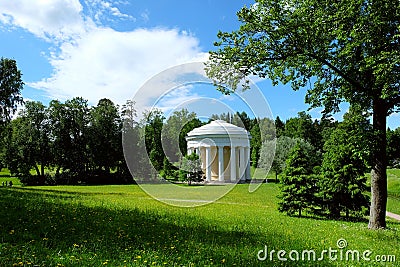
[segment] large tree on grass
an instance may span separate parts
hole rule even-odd
[[[51,137],[53,145],[53,164],[58,167],[56,171],[58,174],[61,168],[64,171],[69,171],[74,175],[84,174],[87,169],[89,156],[88,149],[88,127],[90,119],[89,112],[89,108],[86,100],[80,97],[76,97],[63,103],[56,100],[51,101],[49,105],[49,119],[51,127]],[[85,175],[81,175],[80,179],[84,179]]]
[[[30,175],[30,170],[34,168],[39,178],[36,183],[44,183],[45,167],[49,167],[52,161],[50,133],[50,127],[47,108],[40,102],[27,101],[24,109],[19,113],[19,117],[11,121],[12,132],[7,147],[6,158],[7,164],[11,172],[22,175],[26,177]]]
[[[256,75],[270,78],[275,83],[290,83],[294,91],[308,86],[306,101],[311,107],[324,106],[324,113],[339,111],[339,105],[343,100],[360,106],[362,110],[372,112],[373,118],[374,140],[375,144],[372,157],[371,202],[369,229],[386,228],[385,216],[387,196],[386,155],[386,117],[397,110],[400,105],[400,0],[345,0],[341,1],[323,0],[257,0],[255,5],[242,8],[238,13],[238,17],[242,24],[238,30],[230,33],[219,32],[220,41],[215,44],[220,50],[211,53],[211,61],[206,69],[209,76],[235,90],[241,82],[242,78],[248,75]],[[219,88],[228,94],[227,89]]]
[[[93,107],[90,111],[90,124],[88,128],[88,145],[90,157],[95,168],[100,170],[103,168],[108,174],[111,168],[117,167],[121,159],[120,155],[122,154],[121,127],[121,121],[118,108],[110,99],[100,99],[97,106]]]

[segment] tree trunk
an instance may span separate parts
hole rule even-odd
[[[387,109],[384,100],[380,99],[375,99],[373,105],[373,118],[374,140],[374,144],[372,158],[371,185],[371,199],[370,216],[368,228],[373,229],[379,229],[387,227],[385,218],[386,216],[387,192],[387,177],[386,170],[387,166],[386,149],[386,121]]]
[[[45,167],[43,163],[41,165],[41,174],[40,175],[44,177],[45,173]]]
[[[40,176],[40,171],[37,165],[35,165],[35,168],[34,166],[36,173],[37,171],[37,175]]]

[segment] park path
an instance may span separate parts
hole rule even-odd
[[[386,211],[386,216],[400,221],[400,215],[396,214]]]

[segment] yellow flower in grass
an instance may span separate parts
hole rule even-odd
[[[9,234],[14,234],[15,230],[11,229],[13,230],[10,230]]]

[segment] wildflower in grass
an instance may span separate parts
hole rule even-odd
[[[135,257],[138,259],[141,259],[141,256],[139,255]]]
[[[11,235],[15,233],[15,230],[11,229],[13,230],[10,230],[9,234],[11,234]]]

